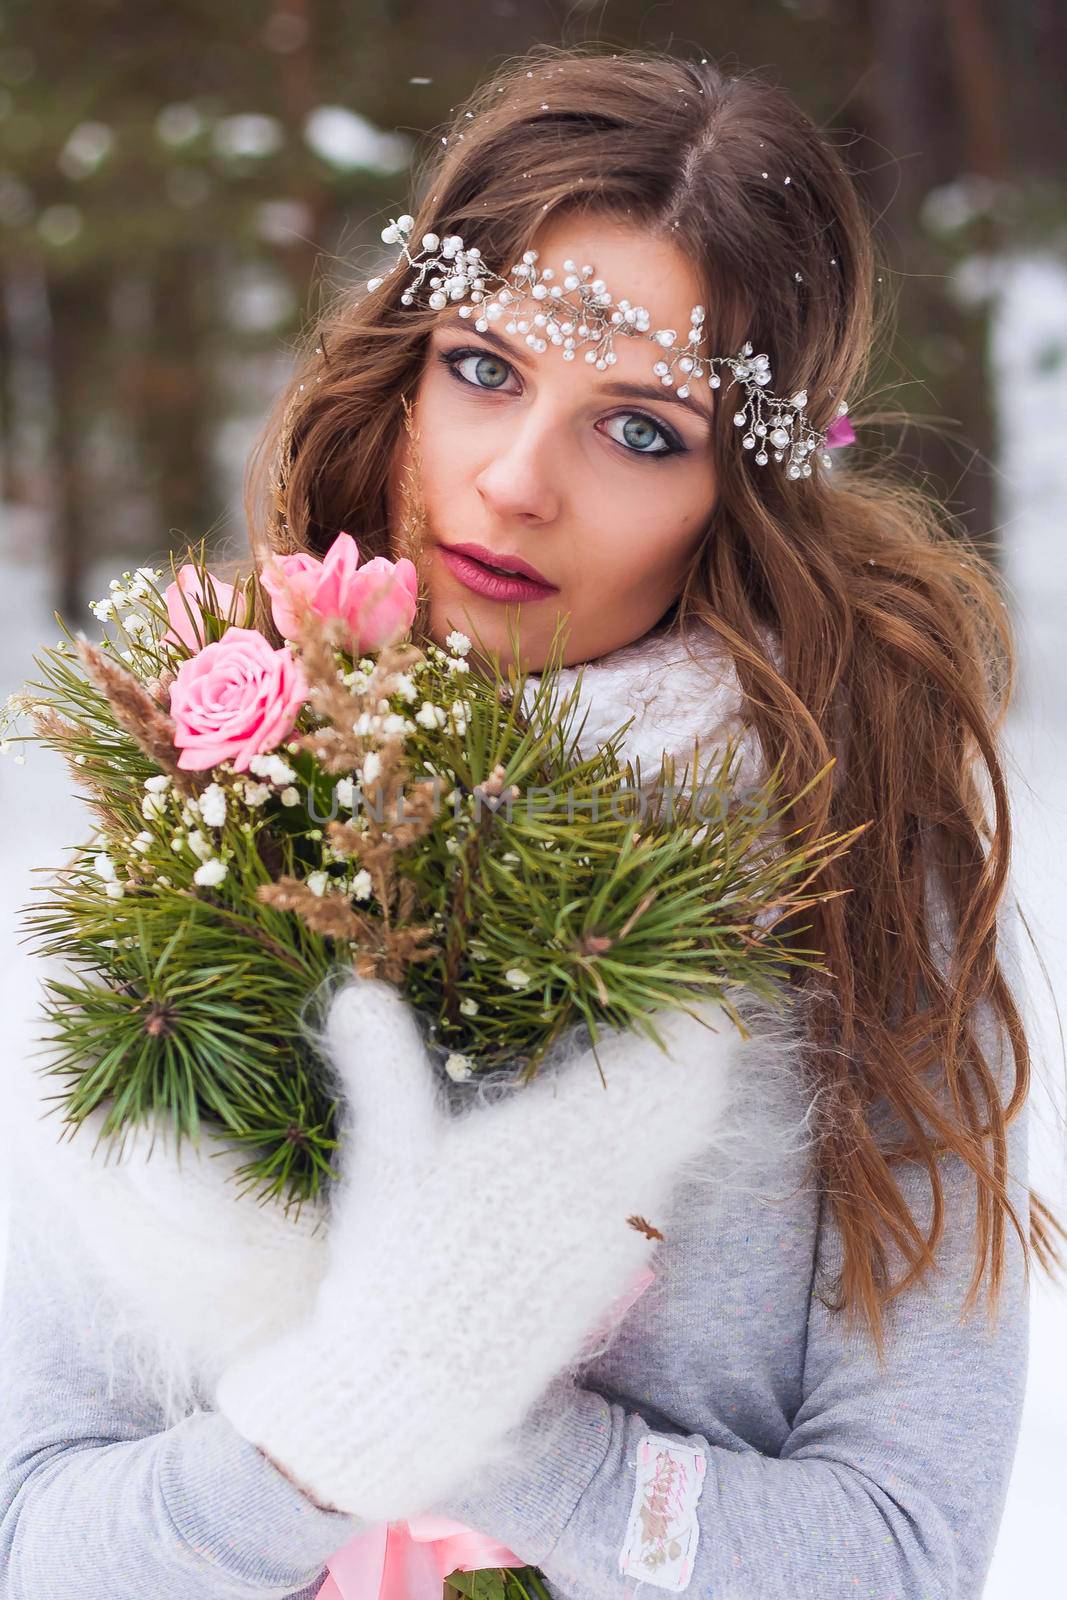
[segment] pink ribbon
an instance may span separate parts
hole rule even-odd
[[[410,1521],[379,1524],[350,1541],[331,1557],[327,1564],[330,1575],[317,1593],[317,1600],[441,1600],[443,1580],[454,1572],[528,1565],[506,1547],[452,1519],[425,1514]]]
[[[316,1600],[441,1600],[443,1580],[456,1571],[469,1571],[529,1565],[508,1548],[452,1519],[426,1514],[411,1520],[377,1524],[340,1548],[327,1562],[329,1575],[317,1593]],[[587,1340],[587,1346],[603,1339],[621,1320],[656,1277],[650,1267],[638,1272]]]

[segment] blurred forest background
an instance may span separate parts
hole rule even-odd
[[[493,0],[459,6],[447,0],[172,0],[4,0],[0,5],[0,505],[6,502],[10,541],[20,527],[47,541],[54,602],[69,620],[84,618],[87,572],[105,556],[112,572],[192,538],[244,549],[239,483],[248,447],[324,290],[375,270],[383,221],[407,208],[409,162],[484,72],[536,41],[645,45],[755,69],[780,80],[841,145],[874,211],[899,325],[877,394],[921,423],[866,444],[895,451],[932,484],[975,539],[998,541],[987,323],[1004,254],[1045,242],[1067,256],[1062,105],[1067,9],[1048,0],[749,0],[731,5]]]

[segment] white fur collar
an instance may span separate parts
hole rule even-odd
[[[633,715],[634,720],[621,742],[621,758],[640,762],[642,782],[657,775],[663,750],[675,756],[677,782],[692,764],[694,737],[700,740],[700,767],[705,770],[714,751],[731,736],[740,737],[737,782],[741,788],[757,785],[766,768],[756,732],[746,726],[745,701],[730,654],[710,627],[697,622],[688,624],[685,643],[678,629],[650,633],[587,663],[563,668],[558,675],[559,693],[556,704],[582,681],[570,723],[573,735],[582,727],[577,749],[585,758]],[[528,684],[538,686],[541,677],[532,674]]]

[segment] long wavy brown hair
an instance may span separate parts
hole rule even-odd
[[[869,824],[825,885],[845,890],[808,914],[806,943],[822,952],[834,995],[812,1006],[811,1072],[820,1090],[815,1172],[843,1239],[843,1269],[821,1298],[867,1325],[882,1357],[884,1306],[934,1266],[945,1219],[938,1155],[952,1151],[972,1170],[976,1184],[975,1267],[967,1307],[987,1277],[992,1315],[1004,1275],[1005,1223],[1016,1229],[1029,1278],[1032,1255],[1050,1272],[1067,1231],[1032,1189],[1012,1203],[1005,1134],[1028,1094],[1032,1066],[1023,1021],[999,959],[997,921],[1009,874],[1012,823],[997,740],[1015,678],[1015,652],[997,573],[927,493],[895,478],[882,460],[792,479],[741,449],[729,403],[714,408],[719,494],[676,610],[715,629],[732,656],[765,752],[796,793],[835,755],[835,783],[814,785],[793,818],[817,831]],[[418,174],[413,235],[460,233],[504,272],[548,218],[576,207],[623,218],[683,247],[703,268],[711,351],[737,353],[747,340],[770,357],[776,394],[807,390],[810,423],[827,429],[844,397],[863,436],[862,394],[879,330],[873,221],[838,150],[786,93],[751,71],[729,76],[713,64],[648,53],[539,46],[483,82],[440,131]],[[246,498],[254,552],[325,551],[340,529],[357,533],[365,554],[396,554],[389,479],[436,312],[400,305],[403,272],[387,272],[375,291],[342,289],[321,319],[250,460]],[[944,975],[932,949],[929,868],[941,870],[956,933],[953,969]],[[991,1007],[1006,1032],[1015,1074],[1006,1100],[973,1026],[979,1006]],[[930,1233],[920,1228],[893,1173],[900,1160],[924,1164],[933,1193]],[[876,1138],[871,1108],[886,1106],[909,1137],[893,1150]],[[776,631],[782,658],[767,659],[764,623]],[[892,1246],[905,1262],[896,1282],[887,1271]]]

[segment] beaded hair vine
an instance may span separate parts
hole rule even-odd
[[[767,354],[755,354],[749,341],[736,356],[712,356],[703,351],[705,311],[699,304],[691,309],[689,333],[681,344],[675,329],[650,330],[650,312],[624,298],[615,303],[603,279],[594,276],[594,267],[565,260],[561,284],[551,268],[538,269],[538,251],[529,249],[510,271],[511,282],[486,267],[478,247],[467,247],[460,235],[424,234],[419,252],[413,255],[407,246],[415,220],[407,214],[393,220],[380,232],[383,242],[402,246],[394,270],[406,262],[414,277],[400,295],[402,305],[411,305],[427,288],[426,303],[437,311],[456,301],[458,314],[483,332],[502,317],[507,334],[522,336],[533,351],[545,351],[550,343],[561,349],[563,360],[575,360],[578,348],[588,345],[583,359],[601,371],[616,363],[615,336],[646,337],[660,348],[652,372],[682,399],[691,394],[690,385],[707,371],[710,388],[718,389],[723,381],[714,367],[726,366],[746,397],[733,416],[734,426],[745,429],[741,442],[760,466],[785,460],[789,478],[811,477],[812,465],[808,457],[817,451],[823,467],[833,466],[829,451],[854,439],[845,401],[839,403],[836,419],[825,432],[814,429],[806,418],[807,392],[801,389],[787,399],[766,393],[772,375]],[[368,280],[367,291],[375,291],[386,279],[382,275]]]

